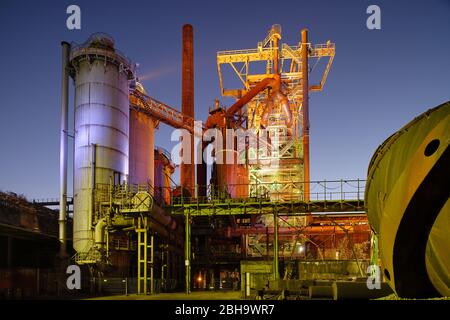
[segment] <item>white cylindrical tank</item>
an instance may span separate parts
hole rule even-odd
[[[95,220],[94,199],[98,185],[108,185],[111,177],[118,183],[127,179],[129,160],[129,87],[128,80],[134,77],[132,67],[128,60],[115,51],[113,40],[103,35],[92,36],[83,46],[74,47],[71,53],[71,63],[74,70],[75,90],[75,134],[74,157],[74,191],[73,240],[74,249],[81,255],[88,253],[94,245],[93,234],[93,224]],[[99,188],[98,193],[102,192]]]

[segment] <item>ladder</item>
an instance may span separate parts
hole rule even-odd
[[[137,226],[136,231],[138,239],[138,267],[137,286],[138,284],[137,293],[140,294],[148,294],[148,285],[150,279],[150,294],[154,294],[154,276],[153,272],[154,254],[154,236],[150,234],[150,244],[148,244],[148,217],[139,216],[137,219]],[[148,271],[150,271],[150,275],[148,278]]]

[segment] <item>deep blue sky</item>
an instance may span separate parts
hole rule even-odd
[[[283,29],[283,42],[294,44],[298,43],[300,29],[306,27],[310,29],[310,42],[323,43],[329,39],[336,43],[336,56],[323,93],[312,93],[310,101],[311,141],[311,167],[312,179],[365,178],[368,163],[377,146],[391,134],[420,113],[450,99],[450,0],[410,1],[242,1],[61,1],[18,1],[0,0],[0,39],[1,43],[0,78],[0,189],[24,194],[29,198],[57,197],[59,180],[60,75],[60,44],[61,40],[83,42],[92,33],[101,31],[112,35],[118,48],[140,65],[140,74],[147,74],[144,84],[152,96],[176,108],[180,107],[181,75],[181,27],[185,22],[194,25],[195,41],[195,96],[197,118],[205,120],[208,108],[220,93],[215,58],[217,50],[252,48],[263,39],[272,24],[279,23]],[[77,3],[82,9],[82,31],[69,31],[66,26],[66,6]],[[382,12],[382,29],[371,31],[366,28],[366,7],[371,4],[379,4]],[[170,128],[161,126],[156,143],[169,148]]]

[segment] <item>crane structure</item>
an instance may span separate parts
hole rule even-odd
[[[302,40],[297,46],[290,46],[283,42],[280,47],[281,34],[281,26],[273,25],[266,37],[255,49],[221,51],[217,53],[217,64],[222,96],[237,98],[239,100],[225,112],[230,127],[246,129],[269,139],[259,139],[258,145],[245,151],[248,167],[250,194],[265,194],[273,200],[280,201],[301,200],[308,201],[310,196],[309,185],[309,137],[308,92],[313,91],[321,91],[326,81],[335,53],[335,44],[329,41],[325,44],[312,45],[308,40],[308,30],[302,30]],[[318,83],[310,84],[308,78],[324,57],[327,61],[323,73]],[[235,87],[230,88],[226,86],[226,80],[234,80]]]

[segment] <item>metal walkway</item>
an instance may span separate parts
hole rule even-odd
[[[324,200],[304,202],[306,201],[287,201],[283,202],[263,201],[259,201],[252,199],[247,199],[243,201],[234,201],[231,199],[223,202],[213,201],[206,203],[192,203],[174,204],[170,206],[171,214],[179,214],[183,215],[188,214],[192,216],[230,215],[251,214],[261,215],[259,214],[272,214],[276,212],[283,215],[295,215],[314,212],[360,212],[365,211],[364,200],[346,200],[328,201]]]
[[[130,101],[130,108],[137,110],[138,112],[142,112],[157,120],[162,122],[174,128],[181,129],[185,129],[192,133],[194,128],[194,119],[167,105],[147,95],[136,90],[131,92],[129,97]]]
[[[208,186],[208,195],[205,197],[191,197],[182,195],[176,196],[173,195],[171,205],[167,207],[171,214],[176,215],[204,216],[253,214],[258,215],[271,214],[275,213],[288,216],[316,212],[337,212],[341,213],[360,212],[365,212],[364,198],[365,180],[356,180],[314,181],[310,182],[311,189],[310,200],[306,201],[301,194],[296,195],[292,195],[291,199],[285,200],[273,200],[264,194],[254,195],[238,198],[229,198],[226,193],[219,194],[215,193],[212,186]],[[251,189],[252,185],[246,185]],[[226,186],[230,189],[234,186]],[[241,185],[235,187],[243,188]]]

